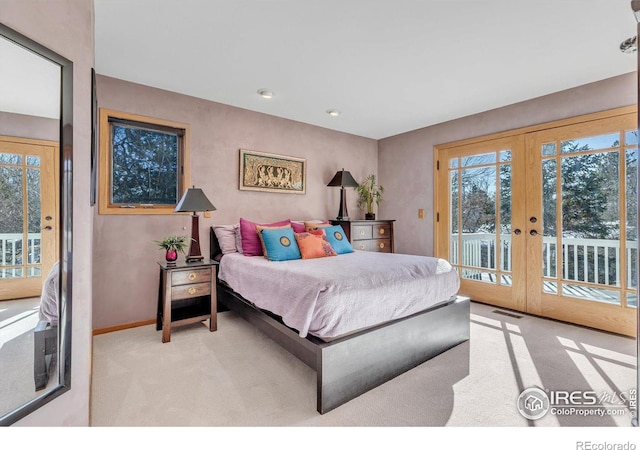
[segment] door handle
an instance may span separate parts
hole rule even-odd
[[[514,232],[515,235],[519,235],[521,234],[521,230],[519,229],[515,229]]]
[[[530,233],[531,236],[535,236],[539,233],[535,230],[531,230]]]

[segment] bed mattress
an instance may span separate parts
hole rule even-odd
[[[457,294],[459,287],[459,275],[446,260],[436,258],[402,254],[355,251],[334,257],[276,262],[268,260],[261,256],[248,257],[238,253],[225,254],[220,261],[218,277],[244,298],[259,308],[280,316],[286,325],[296,330],[302,338],[309,334],[326,340],[330,340],[363,329],[408,316],[447,301]]]

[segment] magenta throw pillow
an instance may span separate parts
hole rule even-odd
[[[240,230],[242,242],[242,251],[245,256],[263,256],[262,246],[258,234],[256,230],[256,226],[275,227],[289,225],[291,224],[290,218],[279,222],[267,224],[269,223],[258,223],[247,220],[243,218],[240,218]]]
[[[295,233],[302,233],[307,231],[303,222],[298,222],[292,221],[291,223],[291,227],[292,227]]]

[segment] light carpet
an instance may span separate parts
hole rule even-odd
[[[525,388],[536,386],[552,391],[590,391],[609,396],[612,409],[615,393],[628,393],[636,384],[636,343],[634,339],[522,314],[517,318],[498,313],[499,308],[473,302],[471,309],[471,339],[322,416],[316,412],[316,373],[231,311],[218,314],[218,331],[210,333],[202,323],[172,329],[171,343],[161,344],[161,333],[152,325],[94,336],[91,405],[91,425],[96,426],[226,426],[270,426],[275,427],[344,426],[531,427],[581,426],[630,427],[631,411],[623,405],[621,416],[548,415],[535,421],[526,419],[517,411],[516,399]]]
[[[34,372],[34,331],[39,319],[39,298],[25,298],[27,299],[9,300],[0,302],[0,417],[5,414],[41,395],[54,386],[57,380],[57,368],[52,364],[49,383],[44,390],[35,391]]]

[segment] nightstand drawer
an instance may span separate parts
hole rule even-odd
[[[210,283],[198,283],[196,284],[192,284],[180,286],[172,287],[171,290],[171,299],[176,300],[197,297],[211,294]]]
[[[351,233],[352,240],[369,239],[373,238],[372,231],[372,227],[369,225],[365,226],[359,225],[353,225]]]
[[[368,249],[369,251],[390,253],[391,251],[391,243],[389,239],[375,239],[369,242],[371,242],[370,248]]]
[[[211,281],[211,269],[193,269],[195,270],[175,271],[171,273],[171,286],[177,286],[187,284],[202,283]]]

